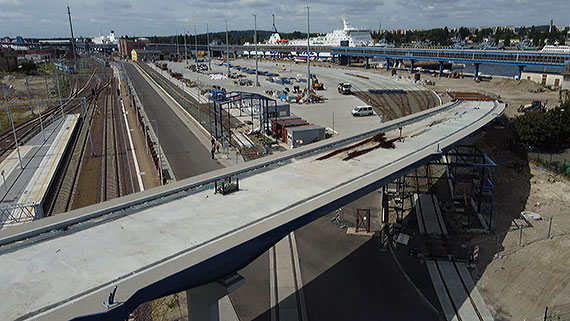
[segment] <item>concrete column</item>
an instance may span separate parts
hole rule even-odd
[[[389,70],[390,69],[390,65],[391,61],[389,58],[386,58],[386,70]]]
[[[480,65],[479,63],[475,63],[474,66],[475,67],[474,70],[474,79],[477,79],[478,78],[479,70],[479,65]]]
[[[221,280],[190,289],[186,291],[187,298],[188,318],[189,321],[219,321],[219,310],[218,301],[226,295],[232,292],[243,285],[245,279],[238,274],[235,273]]]
[[[415,62],[414,60],[410,60],[410,72],[414,72],[414,62]]]
[[[518,73],[517,80],[521,80],[522,74],[523,71],[525,66],[523,66],[519,65],[518,68]]]
[[[443,75],[443,71],[444,67],[443,69],[444,64],[441,60],[439,63],[439,75],[441,76]]]
[[[365,57],[365,69],[368,69],[369,67],[369,58],[367,57]]]

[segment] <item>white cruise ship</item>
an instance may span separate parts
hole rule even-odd
[[[373,41],[371,35],[371,31],[367,29],[352,27],[348,21],[343,18],[344,29],[340,30],[335,30],[323,36],[314,37],[310,38],[310,46],[327,46],[336,47],[341,46],[343,41],[348,41],[348,46],[350,47],[373,46]],[[270,37],[268,41],[261,45],[307,46],[307,39],[292,39],[294,40],[281,39],[279,33],[273,33]]]

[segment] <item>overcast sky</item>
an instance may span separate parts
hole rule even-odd
[[[309,2],[298,0],[93,0],[0,0],[0,36],[49,37],[67,37],[69,33],[66,6],[71,7],[75,36],[97,36],[100,30],[107,35],[112,28],[119,37],[123,35],[136,36],[169,35],[188,29],[193,33],[195,24],[199,33],[205,33],[207,22],[211,31],[224,31],[226,18],[230,30],[253,29],[254,21],[253,14],[257,14],[257,29],[270,30],[272,25],[271,14],[275,14],[278,31],[290,32],[295,30],[307,31],[307,5],[311,6],[311,32],[324,32],[342,28],[342,14],[346,16],[353,26],[377,29],[381,21],[383,29],[398,29],[470,26],[525,25],[539,25],[548,24],[550,19],[554,19],[554,25],[570,25],[570,0],[313,0]]]

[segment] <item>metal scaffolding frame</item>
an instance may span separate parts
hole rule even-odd
[[[389,212],[393,211],[396,215],[396,222],[401,222],[404,217],[404,213],[411,208],[405,208],[405,200],[409,199],[414,193],[433,192],[434,180],[440,178],[432,174],[431,166],[444,166],[453,201],[465,202],[465,212],[467,216],[467,228],[473,227],[473,216],[479,221],[485,230],[490,230],[494,205],[498,166],[484,153],[474,146],[468,145],[458,145],[448,152],[443,154],[441,159],[423,165],[423,173],[418,173],[419,168],[395,180],[384,187],[383,192],[383,208],[385,212],[385,222],[388,223]]]
[[[252,125],[255,119],[259,119],[260,125],[260,131],[265,134],[270,130],[269,122],[270,118],[276,118],[278,117],[276,100],[257,93],[239,92],[240,91],[225,92],[221,90],[213,90],[208,102],[210,125],[209,130],[213,138],[226,140],[230,146],[233,146],[231,139],[231,108],[239,108],[240,117],[244,112],[244,107],[248,107],[248,113],[251,117]],[[270,106],[273,106],[273,111],[270,111]]]

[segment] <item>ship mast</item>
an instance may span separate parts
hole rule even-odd
[[[274,14],[272,14],[273,22],[273,28],[275,33],[279,33],[278,32],[275,25],[275,18]]]

